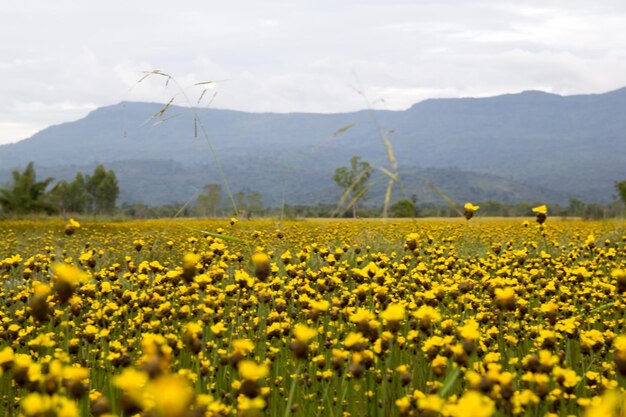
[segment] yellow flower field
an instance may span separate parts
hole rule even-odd
[[[235,219],[125,222],[6,221],[0,223],[0,415],[33,417],[110,416],[315,416],[452,416],[457,417],[577,415],[610,417],[626,414],[626,311],[623,296],[626,289],[626,232],[623,222],[560,221],[538,215],[538,219],[494,220],[481,218],[452,220],[378,221],[313,220],[296,222],[248,221]]]

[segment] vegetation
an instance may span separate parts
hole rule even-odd
[[[616,182],[615,185],[617,191],[620,197],[626,206],[626,179],[622,181]]]
[[[537,220],[484,220],[479,216],[485,207],[467,204],[477,213],[470,220],[364,221],[318,221],[282,222],[251,220],[106,222],[10,221],[0,222],[0,316],[0,408],[5,416],[54,417],[151,415],[157,417],[260,417],[355,415],[406,417],[423,415],[447,417],[577,415],[617,416],[626,384],[626,324],[622,306],[626,289],[626,234],[624,222],[556,222],[546,206],[533,207]]]
[[[36,179],[36,173],[34,167],[34,163],[30,162],[22,173],[15,169],[12,173],[13,182],[11,186],[4,188],[0,188],[0,205],[5,213],[22,215],[32,213],[45,212],[49,214],[55,212],[56,207],[47,200],[46,189],[53,179],[49,178],[39,182]]]
[[[85,213],[89,204],[89,196],[86,189],[85,179],[82,173],[79,171],[73,181],[69,182],[63,180],[57,183],[50,192],[51,198],[59,208],[62,213]]]
[[[110,214],[115,211],[117,199],[119,195],[119,188],[115,172],[111,170],[106,170],[102,165],[98,165],[94,170],[93,174],[86,177],[79,171],[72,182],[63,180],[54,185],[51,190],[47,191],[48,187],[53,181],[52,177],[40,182],[36,182],[36,174],[33,162],[30,162],[22,173],[17,170],[13,171],[13,182],[10,187],[0,188],[0,206],[5,214],[20,215],[38,213],[76,213]]]
[[[104,165],[98,165],[91,176],[87,176],[84,189],[88,198],[87,201],[87,211],[95,214],[110,213],[114,211],[116,205],[116,201],[119,195],[119,188],[116,176],[113,170],[105,170]]]
[[[248,192],[240,191],[234,194],[234,198],[236,205],[240,211],[241,216],[246,218],[250,218],[254,216],[262,216],[264,211],[264,207],[262,199],[262,195],[258,192]]]
[[[353,156],[350,160],[350,166],[337,168],[332,178],[338,186],[345,191],[341,198],[340,203],[347,210],[352,209],[353,218],[357,218],[357,208],[358,202],[365,199],[369,186],[368,182],[372,173],[372,166],[366,161],[362,161],[359,156]]]
[[[417,208],[415,202],[407,199],[403,199],[396,202],[391,205],[389,213],[390,217],[407,218],[417,217]]]
[[[281,207],[268,207],[262,206],[262,211],[256,211],[252,217],[261,217],[294,219],[344,217],[353,217],[352,212],[337,213],[337,204],[322,204],[302,205],[286,204]],[[141,219],[176,217],[205,217],[202,206],[191,208],[182,203],[153,206],[140,203],[123,203],[118,210],[119,214],[129,217]],[[564,205],[550,204],[552,215],[556,217],[579,217],[585,219],[608,219],[622,216],[624,207],[622,202],[616,200],[609,204],[583,203],[579,200],[574,199],[572,204]],[[400,218],[459,217],[459,213],[445,203],[419,202],[414,203],[410,200],[399,200],[393,203],[389,211],[389,217]],[[493,200],[480,200],[475,202],[480,206],[480,217],[524,217],[532,214],[532,207],[537,206],[540,202],[519,201],[513,204],[509,204]],[[364,218],[380,218],[383,207],[379,204],[371,204],[359,206],[358,216]],[[232,208],[222,204],[217,211],[217,217],[228,218],[232,216]],[[237,199],[244,202],[243,208],[245,212],[245,197],[246,193],[241,191]],[[416,211],[410,211],[413,203]],[[245,219],[248,213],[242,213]]]
[[[220,202],[222,194],[222,188],[219,184],[211,183],[205,185],[203,188],[203,193],[198,196],[196,206],[198,215],[205,217],[217,217],[220,206]]]

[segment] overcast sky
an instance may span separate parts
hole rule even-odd
[[[194,101],[202,91],[193,83],[216,80],[206,99],[218,92],[210,106],[257,112],[341,112],[364,108],[364,98],[356,92],[356,74],[368,99],[378,108],[403,109],[426,98],[482,96],[536,89],[567,95],[604,92],[626,86],[626,2],[622,0],[511,1],[501,0],[473,1],[436,0],[232,1],[208,1],[114,0],[100,1],[34,0],[30,1],[2,1],[0,13],[0,144],[20,140],[50,125],[79,119],[95,108],[127,100],[167,102],[177,91],[156,78],[135,85],[145,71],[160,69],[173,75]]]

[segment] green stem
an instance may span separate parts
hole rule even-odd
[[[292,405],[295,392],[296,385],[299,374],[300,373],[301,363],[299,363],[296,369],[294,377],[293,377],[289,393],[288,401],[286,407],[284,417],[289,417],[291,410]]]

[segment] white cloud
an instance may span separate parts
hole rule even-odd
[[[5,2],[0,8],[0,36],[11,41],[0,43],[0,96],[0,143],[23,139],[45,126],[83,117],[93,108],[125,100],[166,101],[176,92],[172,85],[166,89],[156,76],[135,85],[144,70],[159,69],[172,73],[183,87],[205,80],[219,80],[213,88],[218,93],[212,106],[252,111],[299,111],[328,112],[356,110],[364,106],[362,97],[355,93],[353,71],[357,73],[370,100],[378,106],[401,110],[429,97],[482,96],[540,88],[560,94],[603,92],[626,85],[626,39],[621,35],[626,24],[626,3],[616,0],[597,2],[556,0],[548,3],[536,0],[467,2],[462,0],[424,1],[393,0],[386,2],[368,0],[339,2],[329,0],[288,2],[270,0],[260,3],[252,0],[216,3],[196,0],[175,4],[159,0],[88,2],[38,0],[29,2]],[[201,92],[190,90],[192,98]]]

